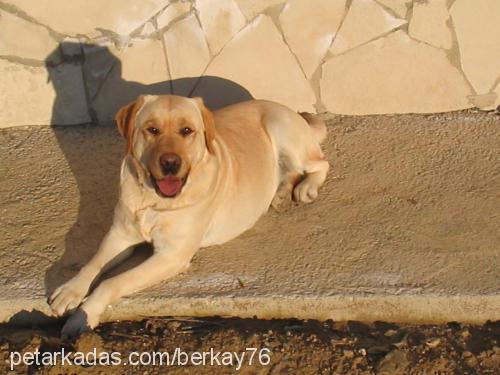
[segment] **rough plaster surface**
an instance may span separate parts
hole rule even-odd
[[[500,119],[497,115],[468,112],[457,112],[438,115],[414,115],[355,117],[332,116],[328,123],[329,135],[324,147],[333,167],[317,202],[309,205],[288,204],[280,212],[270,211],[252,229],[225,245],[199,250],[188,272],[158,286],[125,299],[106,311],[106,319],[135,318],[141,315],[237,315],[242,316],[320,318],[403,321],[480,321],[500,318],[500,210],[500,153]],[[37,316],[20,310],[48,312],[45,295],[74,274],[96,249],[109,224],[116,197],[120,161],[125,145],[113,127],[76,126],[55,128],[39,127],[3,129],[0,133],[0,261],[0,319],[33,319]]]

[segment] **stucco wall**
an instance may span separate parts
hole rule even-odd
[[[0,6],[0,98],[4,108],[0,113],[0,127],[21,125],[74,124],[93,121],[110,122],[117,108],[143,93],[173,93],[183,95],[202,95],[212,108],[251,97],[275,100],[300,110],[353,114],[439,112],[474,107],[493,110],[500,102],[500,0],[200,0],[184,1],[154,0],[1,0]]]

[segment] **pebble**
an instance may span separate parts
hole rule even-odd
[[[441,341],[439,338],[435,338],[435,339],[430,340],[426,342],[426,345],[431,348],[435,348],[440,345]]]

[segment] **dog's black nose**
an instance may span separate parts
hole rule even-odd
[[[166,153],[160,156],[160,164],[162,168],[164,174],[168,175],[170,174],[175,175],[179,171],[181,164],[181,159],[177,154],[173,153]]]

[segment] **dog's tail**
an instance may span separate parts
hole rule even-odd
[[[314,114],[306,112],[299,112],[299,115],[303,117],[310,126],[313,132],[318,143],[321,143],[326,137],[327,133],[327,129],[325,124],[323,120],[318,116]]]

